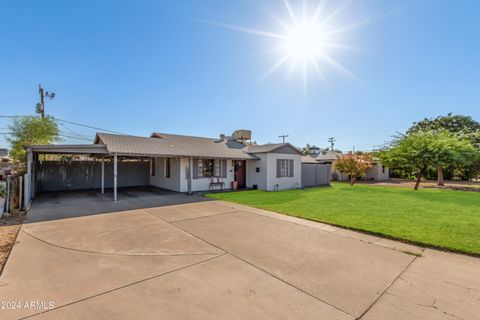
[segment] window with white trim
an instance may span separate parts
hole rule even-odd
[[[290,161],[294,161],[293,160],[281,159],[280,162],[280,177],[290,177]]]

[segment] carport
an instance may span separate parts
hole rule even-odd
[[[150,157],[138,155],[127,156],[109,153],[105,144],[91,144],[89,145],[35,145],[27,147],[27,173],[25,187],[25,203],[29,203],[35,197],[38,192],[65,191],[89,189],[98,189],[103,195],[106,188],[113,189],[113,200],[117,201],[118,188],[124,187],[145,186],[149,185]],[[118,171],[122,172],[119,178]]]

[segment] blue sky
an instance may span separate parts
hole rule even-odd
[[[331,55],[359,78],[354,80],[332,68],[322,67],[323,81],[310,69],[306,94],[300,74],[296,69],[290,74],[283,67],[266,77],[261,76],[278,61],[278,54],[272,54],[272,39],[221,27],[204,21],[275,31],[279,28],[269,13],[286,18],[282,1],[219,1],[32,1],[4,1],[0,13],[0,115],[18,115],[31,114],[38,99],[37,84],[56,92],[56,100],[47,102],[46,111],[58,118],[135,135],[148,135],[153,131],[214,137],[241,128],[253,130],[253,139],[260,143],[280,141],[278,134],[289,134],[288,141],[300,147],[308,143],[326,147],[328,137],[337,137],[337,147],[346,150],[353,148],[367,150],[379,145],[397,131],[405,131],[413,121],[450,112],[469,115],[480,121],[479,95],[480,91],[480,1],[428,0],[395,1],[385,0],[354,0],[335,17],[335,25],[342,26],[380,15],[381,18],[341,35],[339,41],[360,50],[335,50]],[[96,130],[69,125],[63,131],[70,130],[92,138]],[[5,132],[9,120],[0,118],[0,132]],[[339,1],[329,1],[326,8],[331,11],[339,6]],[[0,146],[6,146],[4,135],[0,135]],[[68,143],[89,141],[66,139]],[[300,1],[290,1],[293,8]]]

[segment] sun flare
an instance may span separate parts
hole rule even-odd
[[[286,48],[286,52],[289,57],[299,60],[307,60],[315,58],[322,50],[322,30],[317,26],[310,23],[300,23],[293,26],[291,30],[286,35],[284,42]]]
[[[342,24],[339,20],[340,13],[348,7],[349,1],[328,1],[324,0],[314,1],[307,0],[291,2],[298,6],[293,7],[288,0],[284,0],[282,6],[283,15],[270,11],[266,12],[276,24],[276,28],[272,27],[272,31],[206,21],[208,23],[242,32],[274,40],[274,44],[269,52],[274,52],[276,58],[271,58],[272,66],[263,74],[262,78],[283,69],[287,70],[288,78],[292,73],[297,72],[301,75],[304,91],[307,91],[308,81],[311,73],[315,73],[325,83],[325,73],[333,70],[350,79],[357,79],[359,78],[337,59],[337,53],[341,50],[349,50],[358,51],[358,49],[345,43],[345,34],[372,22],[381,16],[370,18],[347,24]]]

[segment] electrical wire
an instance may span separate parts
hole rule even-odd
[[[97,130],[102,130],[100,131],[108,132],[125,135],[129,135],[128,134],[116,131],[106,129],[92,126],[87,125],[74,122],[66,120],[58,119],[60,118],[55,118],[56,120],[74,125],[80,126]]]
[[[64,124],[62,123],[59,124],[73,134],[81,138],[88,139],[90,140],[91,139],[78,133],[72,130]]]

